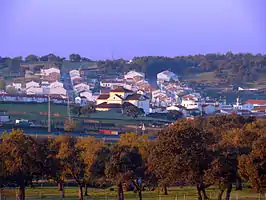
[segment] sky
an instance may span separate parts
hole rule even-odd
[[[25,56],[29,54],[44,55],[51,53],[67,57],[72,53],[78,53],[83,56],[93,59],[106,59],[119,58],[130,59],[135,56],[174,56],[194,54],[217,53],[224,53],[228,51],[236,52],[266,53],[266,9],[266,0],[0,0],[0,56]]]

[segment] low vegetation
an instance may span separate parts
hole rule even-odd
[[[6,192],[10,191],[7,187],[18,187],[17,200],[23,200],[34,191],[34,189],[26,189],[37,184],[46,184],[52,181],[58,186],[58,197],[72,199],[65,191],[65,186],[71,183],[76,188],[76,194],[80,200],[87,199],[83,197],[95,195],[89,188],[102,188],[102,192],[95,196],[107,196],[107,188],[112,187],[116,188],[116,194],[110,191],[112,197],[121,200],[134,198],[143,199],[150,199],[158,197],[158,192],[166,199],[180,198],[180,194],[186,199],[193,199],[196,195],[198,200],[216,199],[220,200],[224,197],[229,200],[232,195],[233,187],[241,192],[234,192],[234,195],[245,194],[242,190],[252,192],[254,197],[262,196],[266,188],[266,121],[250,117],[246,118],[236,115],[211,117],[207,119],[199,117],[192,120],[180,120],[159,132],[156,140],[150,140],[146,135],[140,136],[130,132],[121,136],[120,141],[114,145],[108,146],[92,137],[84,138],[76,138],[69,135],[62,135],[56,138],[36,139],[26,135],[20,130],[14,130],[9,134],[2,134],[0,145],[0,185]],[[183,187],[173,192],[172,186]],[[42,195],[46,195],[44,190],[39,189]],[[125,192],[130,190],[134,192]]]

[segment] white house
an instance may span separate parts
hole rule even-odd
[[[81,83],[74,86],[74,88],[75,92],[79,93],[85,91],[89,91],[90,89],[88,85],[84,83]]]
[[[50,84],[49,81],[45,80],[43,80],[40,85],[42,88],[49,88]]]
[[[60,81],[56,81],[50,84],[50,88],[57,88],[60,87],[58,88],[63,88],[63,83],[59,82]]]
[[[87,101],[91,102],[95,102],[98,96],[97,94],[97,96],[93,95],[91,91],[84,91],[86,92],[81,92],[80,95],[80,97],[84,97],[88,100]]]
[[[168,70],[164,71],[163,71],[157,74],[157,84],[159,85],[164,82],[169,82],[171,80],[177,81],[179,80],[176,74]]]
[[[65,88],[61,87],[53,87],[49,89],[49,94],[56,94],[66,96],[67,94],[67,92]]]
[[[254,100],[250,99],[246,101],[245,104],[251,104],[255,107],[266,107],[266,100]]]
[[[80,76],[80,74],[79,70],[73,70],[69,71],[69,73],[70,77],[79,76]]]
[[[40,84],[34,81],[29,81],[31,82],[26,83],[26,89],[33,87],[39,88],[40,86]]]
[[[84,97],[75,97],[75,104],[79,104],[80,106],[84,106],[88,104],[88,102],[86,98]]]
[[[181,111],[186,108],[182,106],[180,106],[173,105],[166,108],[167,111]]]
[[[109,88],[122,87],[124,86],[124,81],[122,80],[104,80],[100,81],[100,86],[105,88],[105,87]]]
[[[200,101],[200,99],[194,95],[186,95],[182,97],[182,100],[181,105],[187,108],[188,109],[198,109],[201,104]]]
[[[30,87],[26,89],[26,94],[29,95],[43,95],[43,88],[39,87]]]
[[[41,75],[44,76],[48,76],[52,73],[56,73],[60,74],[60,69],[53,67],[46,69],[41,69]]]
[[[237,100],[236,104],[233,105],[233,108],[236,110],[246,110],[250,111],[254,109],[254,105],[251,103],[246,102],[245,104],[240,104],[240,101],[238,97]]]
[[[15,94],[3,94],[1,95],[0,96],[0,101],[7,102],[34,102],[41,103],[46,102],[48,101],[47,97],[43,96],[33,95],[23,95],[19,94],[21,95]]]
[[[12,86],[19,91],[22,89],[22,83],[20,82],[14,82],[13,81]]]
[[[124,79],[133,79],[140,80],[145,79],[145,74],[140,72],[138,72],[131,70],[133,71],[130,71],[126,74],[124,75]]]

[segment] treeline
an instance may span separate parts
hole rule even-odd
[[[153,190],[158,187],[163,189],[165,195],[167,195],[167,188],[172,185],[195,185],[199,200],[208,199],[205,189],[215,184],[220,190],[218,200],[222,200],[222,195],[226,191],[226,199],[229,200],[231,191],[234,183],[237,190],[242,190],[242,181],[246,181],[255,192],[264,193],[266,185],[266,121],[253,118],[244,118],[240,116],[233,115],[231,116],[217,116],[206,119],[200,117],[193,120],[179,120],[174,124],[158,133],[157,139],[149,140],[147,136],[138,136],[133,133],[124,134],[118,143],[110,146],[105,145],[102,141],[96,140],[92,137],[82,138],[77,138],[66,135],[62,135],[55,138],[38,139],[25,135],[21,130],[13,130],[12,134],[2,134],[0,146],[0,186],[18,186],[18,199],[25,200],[25,187],[32,185],[34,181],[43,180],[53,180],[57,185],[62,197],[64,197],[64,183],[69,180],[74,181],[78,187],[78,193],[79,199],[83,199],[83,195],[88,195],[88,187],[100,187],[106,185],[117,185],[118,199],[124,200],[123,192],[125,187],[134,186],[140,200],[142,199],[142,190]]]
[[[244,82],[251,82],[257,80],[261,74],[266,74],[266,55],[258,54],[254,55],[250,53],[244,53],[234,54],[230,51],[225,54],[212,53],[203,55],[199,54],[198,55],[180,56],[173,57],[155,56],[134,57],[131,63],[123,59],[94,61],[88,58],[80,56],[79,54],[70,54],[68,60],[72,62],[94,62],[106,73],[128,72],[130,70],[134,70],[144,72],[149,79],[156,79],[156,74],[164,70],[170,70],[179,75],[191,75],[204,72],[214,72],[216,78],[218,78],[222,83],[231,84],[238,84]],[[11,59],[15,60],[19,60],[22,62],[52,61],[57,62],[63,62],[67,58],[50,54],[43,56],[32,55],[28,55],[24,60],[19,56]],[[0,58],[0,62],[5,63],[12,58]]]

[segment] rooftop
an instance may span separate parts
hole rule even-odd
[[[126,89],[122,87],[117,87],[116,89],[109,91],[112,92],[120,92],[129,93],[133,93],[133,91]]]
[[[255,100],[249,99],[244,103],[255,104],[262,105],[266,105],[266,100]]]
[[[100,95],[99,95],[97,99],[100,100],[105,100],[109,98],[109,94],[102,94]]]

